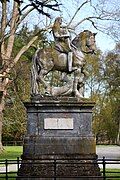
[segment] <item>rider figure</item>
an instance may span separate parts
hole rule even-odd
[[[66,53],[68,58],[68,71],[71,72],[72,70],[72,56],[73,54],[71,49],[70,40],[70,36],[68,31],[67,28],[66,28],[62,26],[61,27],[62,22],[62,18],[61,17],[57,17],[54,22],[54,24],[52,28],[52,30],[55,42],[55,47],[58,51],[62,53]]]

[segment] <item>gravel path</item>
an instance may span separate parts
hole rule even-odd
[[[98,156],[98,158],[103,158],[103,156],[107,159],[119,159],[120,160],[120,146],[100,146],[102,145],[98,146],[97,145],[96,152]],[[113,169],[120,169],[120,161],[119,162],[117,161],[119,164],[106,164],[106,168]],[[110,161],[110,163],[115,163],[115,161]],[[100,166],[101,169],[103,165],[102,164],[98,165]]]
[[[13,165],[9,165],[8,168],[8,172],[15,171],[17,171],[17,165],[15,164],[11,164]],[[0,167],[0,172],[6,172],[6,167],[4,166],[5,167]]]
[[[108,146],[110,145],[106,146],[103,146],[99,145],[98,147],[97,145],[96,152],[97,153],[99,158],[102,158],[104,155],[104,157],[110,159],[108,158],[113,159],[120,159],[120,146]]]

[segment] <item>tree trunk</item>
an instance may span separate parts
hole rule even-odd
[[[6,90],[6,86],[8,83],[8,78],[0,77],[0,153],[3,149],[2,142],[2,130],[3,116],[3,112],[5,104],[5,100]],[[2,76],[1,73],[0,75]]]
[[[2,142],[2,129],[3,115],[4,103],[4,99],[3,101],[4,97],[3,92],[0,92],[0,153],[3,149]]]
[[[0,153],[3,149],[2,142],[2,124],[3,118],[3,114],[4,113],[0,112]],[[0,105],[1,107],[1,103]]]

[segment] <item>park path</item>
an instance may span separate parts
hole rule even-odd
[[[120,161],[120,146],[108,146],[110,145],[106,146],[100,146],[102,145],[98,146],[97,145],[96,152],[98,156],[98,158],[103,158],[103,156],[107,159],[119,159]],[[120,162],[119,160],[119,164],[106,164],[106,168],[115,169],[120,169]],[[17,171],[17,165],[13,164],[14,165],[9,165],[8,168],[8,172],[13,171]],[[0,172],[5,172],[6,170],[5,166],[1,167],[0,165]],[[99,167],[102,168],[102,164],[100,164]]]
[[[105,145],[101,146],[103,145],[98,145],[96,149],[96,153],[98,154],[98,158],[102,158],[103,156],[108,159],[120,159],[120,146],[109,146],[111,145],[103,146]]]
[[[103,146],[99,145],[98,147],[97,145],[96,152],[98,156],[98,158],[103,158],[103,156],[107,159],[119,159],[120,161],[120,146],[108,146],[110,145],[106,146]],[[120,162],[119,160],[119,164],[106,164],[106,168],[113,169],[120,169]],[[100,164],[99,167],[102,168],[102,164]],[[110,161],[110,163],[114,163],[114,161]]]
[[[11,164],[13,165],[9,165],[8,168],[8,172],[15,171],[17,171],[17,164]],[[6,172],[6,167],[4,166],[2,167],[0,167],[0,172]]]

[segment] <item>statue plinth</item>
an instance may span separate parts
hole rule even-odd
[[[71,177],[82,176],[100,176],[100,170],[97,163],[93,164],[93,162],[97,162],[95,139],[92,133],[92,126],[91,128],[92,120],[92,110],[94,106],[94,103],[89,101],[79,101],[75,98],[63,97],[65,98],[52,98],[48,97],[44,98],[37,97],[33,97],[30,102],[24,104],[27,110],[28,119],[27,120],[27,133],[24,142],[24,144],[21,167],[18,173],[19,179],[25,179],[21,176],[31,176],[30,179],[35,176],[39,176],[41,180],[46,178],[44,177],[51,177],[50,180],[53,180],[54,173],[62,179],[65,179],[61,177],[73,176]],[[51,161],[56,160],[58,164],[56,166],[56,172],[54,172],[54,163],[45,163],[47,160]],[[84,164],[78,164],[78,162],[84,162]],[[27,162],[31,163],[29,164],[23,164]],[[71,162],[73,164],[67,164]],[[32,163],[38,163],[36,164],[31,164]],[[70,179],[75,179],[73,178],[67,178]],[[62,164],[59,163],[62,162]],[[86,178],[88,180],[90,179]]]

